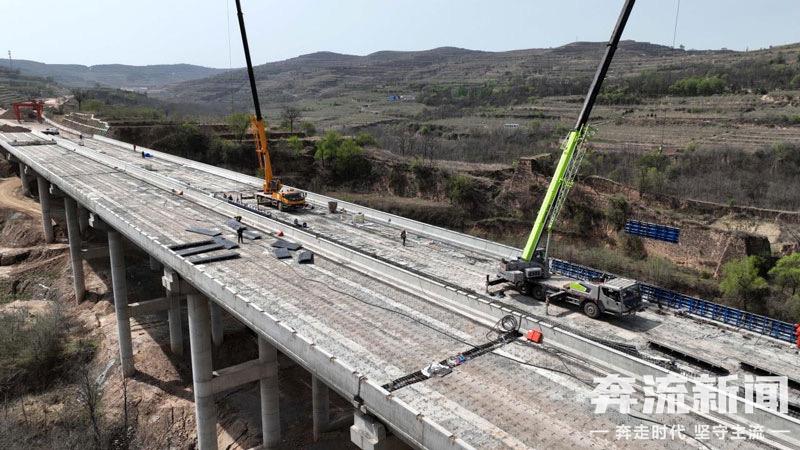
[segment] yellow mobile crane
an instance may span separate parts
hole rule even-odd
[[[251,117],[251,130],[254,136],[259,167],[264,172],[264,182],[262,191],[255,194],[256,199],[258,204],[266,204],[277,208],[282,211],[304,208],[306,204],[306,193],[283,185],[281,181],[273,175],[265,124],[262,116],[248,43],[240,0],[236,0],[237,14],[245,55],[249,80],[255,109],[255,115]]]

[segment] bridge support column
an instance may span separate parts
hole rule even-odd
[[[211,326],[211,331],[212,341],[215,348],[219,348],[223,342],[222,310],[215,302],[211,302],[210,308]]]
[[[267,366],[268,375],[260,379],[260,394],[262,422],[263,446],[268,449],[277,447],[281,441],[279,398],[278,370],[277,349],[263,338],[258,337],[259,362]]]
[[[199,450],[217,450],[217,436],[216,429],[217,417],[213,390],[210,384],[213,375],[212,370],[212,349],[210,339],[210,320],[209,301],[196,292],[187,295],[192,371],[195,401],[198,446]]]
[[[39,195],[39,199],[42,213],[43,232],[46,243],[54,243],[54,234],[51,213],[51,202],[49,186],[50,183],[42,176],[37,176],[37,182]]]
[[[84,207],[78,204],[78,218],[79,228],[81,236],[85,236],[89,227],[89,211]]]
[[[318,441],[321,437],[321,433],[327,429],[330,420],[329,405],[329,390],[322,380],[312,374],[312,407],[313,429],[313,437],[314,441]]]
[[[129,377],[133,375],[135,371],[133,360],[130,322],[129,318],[128,307],[126,275],[126,268],[123,247],[122,236],[116,230],[108,230],[108,236],[113,292],[117,323],[121,365],[124,377]]]
[[[165,287],[169,304],[168,315],[170,339],[170,348],[173,354],[182,355],[184,350],[182,325],[181,296],[195,291],[194,289],[182,280],[176,272],[168,267],[164,267],[162,279],[162,285]]]
[[[77,303],[83,300],[85,293],[85,285],[83,267],[83,262],[81,253],[81,239],[78,221],[77,202],[66,195],[64,199],[65,206],[68,237],[70,251],[71,267],[73,275],[73,284]]]
[[[19,167],[20,176],[22,191],[23,195],[30,197],[31,195],[30,181],[28,177],[27,178],[27,173],[29,170],[28,166],[20,162]]]
[[[183,355],[183,342],[182,321],[181,312],[181,301],[180,296],[172,292],[168,291],[167,294],[169,301],[168,319],[169,323],[170,347],[172,353],[178,355]]]

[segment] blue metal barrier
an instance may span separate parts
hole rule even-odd
[[[690,314],[726,324],[795,344],[799,340],[794,324],[747,312],[705,300],[689,296],[648,284],[640,283],[643,299],[653,303],[659,303],[663,306],[684,311]],[[563,260],[551,259],[550,266],[552,272],[579,279],[586,280],[602,278],[614,278],[615,275],[584,266],[571,263]]]
[[[633,220],[627,220],[624,227],[624,231],[629,234],[677,244],[680,236],[680,229],[669,226]]]

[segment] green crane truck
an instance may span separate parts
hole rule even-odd
[[[634,4],[635,0],[626,0],[606,49],[605,53],[595,75],[575,126],[562,143],[562,152],[556,169],[537,215],[530,235],[520,257],[514,260],[503,260],[501,269],[496,279],[492,280],[487,277],[487,291],[489,286],[506,283],[524,295],[530,295],[539,300],[561,300],[579,305],[587,316],[598,319],[603,313],[619,315],[635,313],[641,306],[641,296],[637,281],[621,278],[585,281],[550,273],[547,254],[552,229],[562,208],[579,169],[584,154],[583,143],[589,134],[588,120]],[[546,245],[542,248],[538,246],[546,225],[547,231]]]

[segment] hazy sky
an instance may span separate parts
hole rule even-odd
[[[452,46],[492,51],[557,46],[577,40],[606,41],[623,1],[615,0],[242,0],[254,63],[258,64],[322,50],[364,55],[379,50],[415,50]],[[243,59],[233,0],[0,0],[0,15],[4,26],[0,27],[0,50],[5,58],[10,49],[14,58],[56,63],[102,64],[107,63],[144,64],[188,63],[227,68],[229,63],[228,26],[230,33],[232,67],[242,67]],[[698,49],[714,48],[753,49],[800,41],[800,0],[681,0],[676,44]],[[671,45],[677,0],[638,0],[623,38]]]

